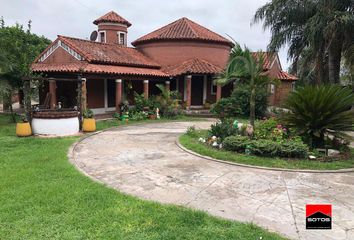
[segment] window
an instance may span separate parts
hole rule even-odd
[[[295,82],[292,82],[291,87],[291,91],[295,91],[296,86]]]
[[[270,90],[271,94],[274,94],[275,92],[275,85],[274,84],[270,84]]]
[[[106,38],[105,33],[106,32],[102,31],[100,32],[99,33],[99,41],[103,43],[107,42],[106,41]]]
[[[118,32],[118,44],[122,45],[126,45],[126,34],[123,32]]]
[[[211,93],[212,95],[216,95],[217,90],[217,86],[215,82],[212,80],[211,89]]]

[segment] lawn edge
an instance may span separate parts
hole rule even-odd
[[[333,170],[323,170],[303,169],[296,169],[280,168],[266,167],[254,165],[250,165],[224,160],[217,159],[197,153],[183,146],[180,142],[180,137],[186,133],[184,133],[179,135],[175,143],[182,150],[188,153],[202,158],[210,161],[219,162],[219,163],[248,168],[249,168],[272,171],[289,172],[310,173],[347,173],[354,172],[354,168],[343,169]]]

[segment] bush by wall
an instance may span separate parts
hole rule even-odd
[[[234,117],[242,115],[248,117],[250,114],[250,87],[245,84],[239,84],[235,89],[230,97],[222,99],[211,107],[211,112],[221,117]],[[256,117],[262,117],[265,115],[268,105],[268,92],[266,88],[262,89],[257,89],[256,94]]]

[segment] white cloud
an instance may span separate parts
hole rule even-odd
[[[91,32],[97,28],[92,24],[93,20],[110,11],[114,10],[133,24],[129,29],[129,40],[132,41],[139,37],[182,17],[187,17],[196,22],[224,36],[229,35],[242,44],[245,44],[254,51],[262,49],[265,50],[270,38],[269,32],[264,32],[260,24],[250,26],[250,23],[254,14],[257,9],[269,0],[179,0],[177,1],[167,0],[63,0],[59,1],[47,0],[0,0],[0,16],[4,17],[7,24],[12,24],[16,22],[26,25],[28,20],[32,19],[32,31],[54,40],[58,34],[87,39]],[[288,65],[286,57],[286,50],[282,49],[279,54],[284,68],[286,69]]]

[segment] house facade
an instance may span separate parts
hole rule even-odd
[[[79,76],[85,80],[86,96],[87,105],[96,113],[102,113],[119,110],[119,105],[125,100],[134,105],[134,91],[147,97],[160,93],[157,84],[165,84],[166,88],[179,92],[186,108],[201,108],[207,103],[214,103],[222,97],[229,97],[234,85],[216,86],[213,82],[214,77],[223,71],[226,66],[233,43],[220,35],[186,18],[182,18],[144,36],[132,42],[133,47],[128,47],[128,29],[131,23],[112,11],[94,21],[97,26],[97,31],[93,39],[87,40],[63,36],[59,36],[44,52],[39,55],[32,65],[32,71],[54,79],[44,84],[40,94],[40,101],[44,101],[47,93],[51,95],[50,107],[54,109],[60,101],[62,107],[69,108],[75,106],[77,93],[75,82],[62,82],[53,80],[63,78],[76,80]],[[274,57],[268,61],[278,60],[264,70],[278,77],[283,77],[278,73],[282,72],[278,57]],[[277,86],[275,91],[283,92]],[[284,74],[285,77],[294,77]],[[280,69],[276,73],[275,68]]]

